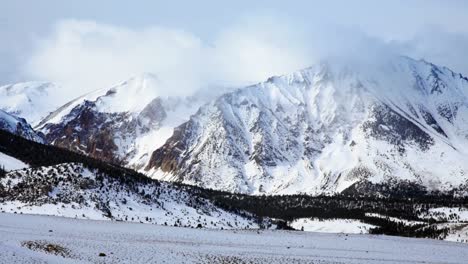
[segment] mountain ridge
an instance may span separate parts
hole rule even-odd
[[[27,139],[40,143],[45,143],[45,140],[42,134],[36,132],[25,119],[14,116],[0,109],[0,130],[8,131],[9,132]]]
[[[63,99],[55,95],[60,88],[58,85],[50,82],[37,82],[24,82],[0,86],[0,109],[15,116],[24,118],[34,127],[51,112],[64,103]]]
[[[316,194],[341,192],[360,182],[379,184],[396,181],[408,181],[432,190],[442,191],[465,186],[468,167],[463,163],[468,154],[468,78],[447,68],[401,56],[370,64],[366,61],[329,60],[290,74],[270,77],[267,81],[234,90],[222,89],[209,93],[202,91],[186,97],[173,97],[159,96],[157,92],[160,80],[152,74],[143,74],[111,87],[92,92],[71,101],[41,121],[37,129],[44,134],[47,142],[54,145],[134,169],[156,179],[180,182],[224,191],[254,194],[290,194],[299,193]]]
[[[434,189],[448,189],[452,186],[465,184],[468,167],[462,163],[467,158],[465,151],[468,141],[468,129],[466,122],[468,115],[468,82],[466,78],[445,68],[404,57],[398,57],[369,70],[324,64],[287,75],[271,78],[265,82],[226,94],[204,106],[174,133],[164,146],[154,152],[147,168],[149,174],[159,179],[171,180],[229,191],[259,194],[340,192],[358,181],[368,179],[377,183],[393,179],[410,180]],[[433,164],[430,172],[424,165],[427,158],[441,159],[444,166]]]
[[[198,107],[210,99],[213,93],[209,94],[202,90],[190,96],[160,96],[157,91],[161,82],[154,74],[142,74],[110,88],[101,89],[78,98],[57,110],[41,122],[37,129],[45,134],[47,141],[51,144],[120,164],[139,170],[146,166],[151,152],[162,144],[171,134],[173,128],[188,120],[191,114],[195,113]]]

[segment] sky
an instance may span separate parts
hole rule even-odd
[[[316,1],[312,0],[270,1],[249,1],[245,0],[227,1],[185,1],[177,0],[167,1],[72,0],[68,1],[52,0],[17,0],[2,2],[0,16],[0,84],[33,80],[57,82],[66,93],[74,96],[100,88],[108,87],[138,74],[149,72],[156,74],[163,84],[160,93],[165,94],[189,94],[199,88],[219,85],[236,86],[259,82],[271,76],[289,73],[312,65],[321,59],[336,56],[370,57],[377,59],[386,54],[400,54],[446,66],[468,76],[468,1],[456,0],[394,0]]]

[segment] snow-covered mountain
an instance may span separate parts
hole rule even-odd
[[[33,127],[38,124],[40,120],[44,118],[51,112],[64,103],[68,99],[64,98],[60,99],[53,95],[60,89],[56,84],[45,82],[25,82],[23,83],[11,84],[0,87],[0,109],[13,115],[26,119]]]
[[[45,142],[42,135],[35,132],[31,126],[27,123],[25,119],[14,116],[0,109],[0,130],[4,130],[32,141],[43,143]]]
[[[292,74],[271,78],[265,82],[228,93],[200,108],[190,120],[178,127],[164,145],[153,153],[146,172],[159,179],[182,182],[210,188],[236,192],[259,194],[307,193],[311,194],[340,192],[358,182],[385,183],[406,181],[423,186],[430,190],[446,190],[466,185],[468,177],[468,79],[446,68],[404,57],[396,57],[368,67],[366,63],[354,63],[330,60]]]
[[[66,104],[43,119],[37,127],[46,137],[47,143],[136,169],[158,179],[182,182],[215,189],[247,193],[308,193],[312,194],[340,192],[357,183],[383,183],[406,181],[434,190],[446,190],[466,185],[468,133],[467,79],[443,67],[399,56],[368,67],[365,63],[346,62],[330,60],[292,74],[271,78],[266,82],[232,91],[220,90],[210,93],[200,92],[190,97],[164,97],[159,95],[160,80],[151,74],[143,74],[113,87],[89,93]]]
[[[42,121],[38,127],[46,136],[47,141],[51,144],[89,155],[96,158],[124,165],[136,169],[142,169],[146,166],[153,151],[164,144],[165,140],[172,135],[173,128],[187,121],[191,114],[195,113],[199,106],[208,101],[217,92],[209,93],[201,91],[192,96],[184,97],[165,97],[159,96],[161,82],[154,74],[143,74],[108,89],[101,89],[78,98],[59,108]]]

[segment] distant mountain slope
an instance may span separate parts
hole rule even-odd
[[[33,126],[37,125],[41,119],[45,118],[49,113],[53,111],[62,104],[67,101],[67,98],[58,98],[55,93],[61,88],[52,83],[44,82],[25,82],[1,86],[0,87],[0,110],[4,110],[6,112],[25,119]]]
[[[328,61],[289,75],[271,78],[265,82],[226,94],[204,106],[187,122],[178,127],[168,141],[153,153],[147,169],[149,174],[159,179],[181,182],[226,191],[258,194],[331,193],[340,192],[352,186],[364,188],[366,184],[392,184],[403,181],[423,186],[429,190],[449,190],[466,185],[468,177],[468,91],[468,79],[445,68],[422,61],[416,61],[406,57],[397,57],[369,67],[334,61]]]
[[[45,142],[43,136],[35,132],[32,128],[26,121],[26,120],[22,118],[16,117],[1,110],[0,111],[0,130],[8,131],[9,132],[22,137],[36,142],[43,143]]]

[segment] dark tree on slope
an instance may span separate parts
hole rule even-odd
[[[4,165],[0,164],[0,178],[4,177],[5,176],[7,171],[6,170]]]

